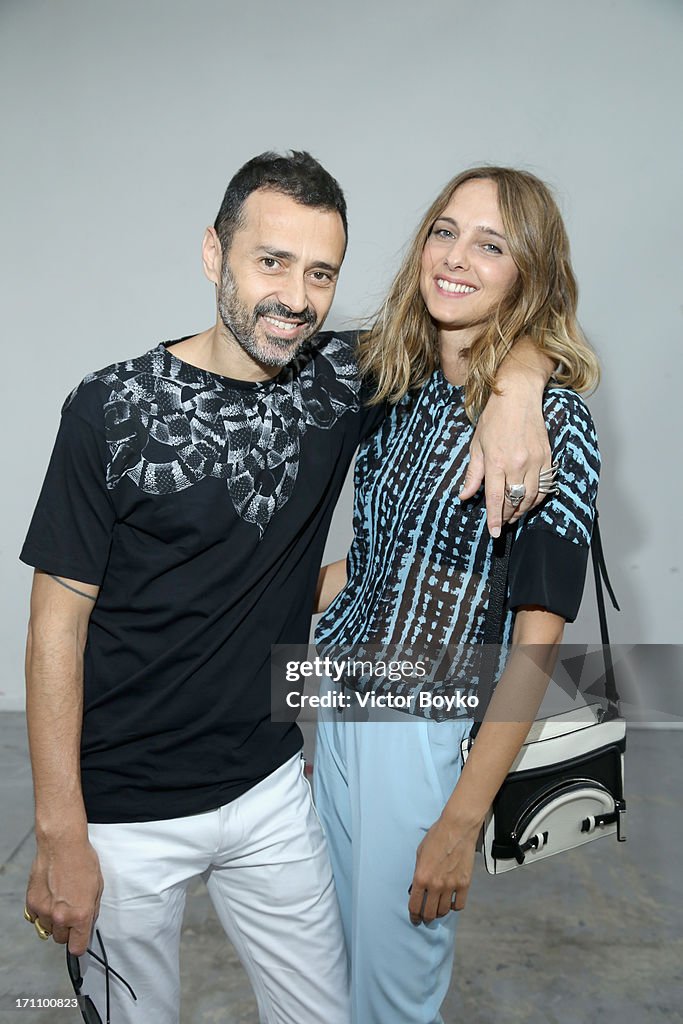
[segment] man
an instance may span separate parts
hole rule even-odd
[[[116,1022],[172,1023],[179,1019],[178,947],[186,887],[193,877],[204,876],[214,906],[253,983],[263,1022],[340,1024],[348,1019],[346,963],[326,849],[302,769],[298,727],[270,721],[270,644],[305,642],[325,539],[337,497],[358,442],[377,425],[382,410],[364,405],[351,336],[319,333],[331,305],[347,242],[346,206],[338,183],[305,152],[288,157],[265,154],[247,163],[230,182],[214,226],[203,237],[203,269],[217,291],[217,319],[210,329],[88,376],[67,400],[48,472],[21,557],[35,568],[27,655],[27,713],[35,785],[37,851],[27,891],[27,918],[83,959],[84,987],[102,1013],[108,986]],[[110,966],[130,983],[138,1000],[86,950],[95,921]],[[523,386],[522,412],[539,403],[545,376],[541,367]],[[536,478],[547,453],[540,441],[529,473]],[[480,459],[464,493],[474,493],[481,482]],[[509,425],[494,416],[493,442]],[[504,469],[499,466],[493,482],[500,491]],[[509,363],[510,382],[524,376]],[[490,501],[499,520],[503,500]],[[525,476],[514,453],[514,476]]]

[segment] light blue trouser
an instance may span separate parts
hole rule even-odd
[[[440,1009],[451,978],[457,914],[452,912],[430,925],[412,926],[408,913],[408,889],[413,876],[417,846],[442,810],[460,774],[460,742],[469,732],[471,721],[433,722],[422,720],[346,722],[336,710],[322,710],[319,715],[314,768],[314,791],[317,808],[327,837],[351,968],[353,1023],[358,1024],[440,1024]]]

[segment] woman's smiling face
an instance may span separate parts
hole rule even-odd
[[[456,189],[445,209],[434,223],[423,250],[420,290],[427,309],[441,331],[465,330],[486,322],[518,279],[518,270],[511,256],[499,208],[496,183],[487,179],[477,179],[465,182]]]

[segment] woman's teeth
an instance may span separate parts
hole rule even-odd
[[[475,292],[477,289],[468,285],[458,284],[441,279],[437,279],[437,285],[443,290],[452,293],[464,293],[469,294]]]

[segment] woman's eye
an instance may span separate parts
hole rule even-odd
[[[502,254],[502,250],[498,246],[493,243],[484,243],[483,247],[485,251],[490,252],[494,254]]]
[[[444,239],[450,239],[454,238],[453,232],[448,229],[444,228],[435,228],[433,233],[436,237]]]

